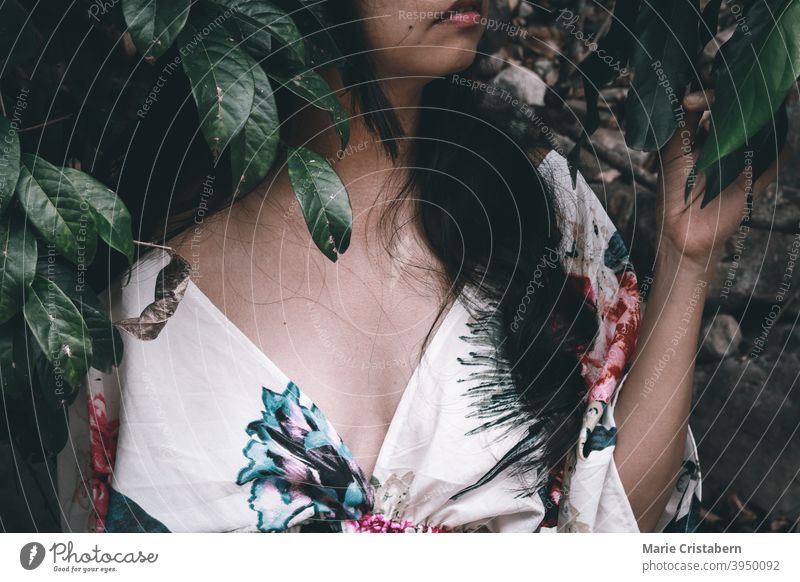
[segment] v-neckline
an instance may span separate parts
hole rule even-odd
[[[368,486],[372,486],[376,472],[388,451],[391,441],[396,440],[401,413],[407,408],[414,394],[417,379],[426,363],[438,350],[447,329],[452,323],[456,314],[465,309],[460,296],[456,298],[440,321],[438,327],[431,337],[405,386],[378,451],[372,473],[367,475],[363,467],[322,408],[304,392],[301,386],[293,381],[291,377],[271,358],[248,337],[196,284],[189,276],[187,295],[190,291],[210,313],[223,322],[233,335],[252,352],[254,356],[274,372],[278,374],[287,385],[290,381],[295,385],[301,398],[313,405],[330,428],[335,437],[341,442],[344,449],[349,454]]]

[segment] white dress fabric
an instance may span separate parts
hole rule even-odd
[[[508,469],[475,486],[525,434],[524,428],[489,427],[476,432],[475,401],[467,390],[493,373],[475,353],[480,324],[460,300],[453,305],[429,344],[400,401],[370,478],[365,476],[321,410],[189,280],[183,299],[156,339],[145,341],[124,334],[124,361],[110,376],[92,369],[70,413],[72,440],[58,457],[59,488],[65,531],[220,532],[282,531],[405,532],[472,531],[511,532],[639,532],[613,457],[616,439],[614,410],[639,328],[639,300],[636,279],[619,236],[601,204],[580,175],[573,191],[565,160],[553,150],[539,167],[545,177],[554,180],[565,218],[560,259],[570,276],[596,304],[601,331],[590,354],[581,362],[587,384],[585,423],[573,449],[560,466],[542,475],[522,477]],[[693,531],[699,520],[701,481],[696,445],[690,428],[686,439],[682,472],[656,528],[660,531]],[[129,282],[124,276],[110,291],[111,320],[137,317],[152,301],[157,275],[171,259],[167,251],[153,250],[134,266]]]

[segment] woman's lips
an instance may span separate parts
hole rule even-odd
[[[472,25],[476,25],[480,23],[480,13],[474,10],[467,10],[465,11],[455,11],[449,12],[440,20],[436,22],[436,25],[458,25],[463,26]]]

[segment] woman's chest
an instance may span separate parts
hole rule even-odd
[[[451,497],[487,473],[512,443],[491,431],[474,433],[481,420],[475,418],[469,378],[481,368],[462,365],[472,347],[460,338],[470,332],[468,314],[460,302],[448,310],[402,394],[384,433],[373,475],[360,464],[321,403],[309,395],[247,337],[192,282],[180,306],[157,339],[145,342],[126,339],[126,358],[117,375],[96,379],[97,401],[112,419],[119,410],[119,433],[108,522],[110,531],[126,531],[140,522],[171,531],[224,531],[239,530],[284,531],[296,524],[345,520],[359,520],[386,519],[402,524],[410,523],[449,527],[472,527],[517,508],[530,514],[529,528],[541,514],[537,496],[518,502],[513,495],[519,484],[497,478],[456,500]],[[98,417],[97,454],[113,449],[111,420]],[[137,313],[145,306],[130,292],[124,312]]]
[[[309,298],[295,297],[282,300],[279,308],[256,308],[252,318],[231,318],[246,335],[323,410],[366,473],[370,475],[399,403],[419,362],[426,338],[440,308],[432,299],[409,295],[401,304],[383,302],[369,295],[342,290],[342,296]]]
[[[351,259],[335,265],[285,253],[268,274],[248,268],[249,273],[234,265],[225,265],[224,288],[202,281],[199,286],[215,305],[222,305],[225,317],[323,410],[366,472],[370,475],[401,398],[419,362],[426,343],[441,320],[441,298],[431,290],[430,282],[410,277],[409,272],[353,254]]]

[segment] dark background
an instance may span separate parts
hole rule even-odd
[[[800,232],[800,157],[794,156],[755,206],[747,235],[729,243],[707,302],[696,375],[694,406],[690,423],[699,449],[702,475],[703,521],[699,531],[798,531],[800,516],[800,390],[796,387],[800,366],[800,332],[797,328],[800,304],[795,298],[800,290],[800,269],[792,272],[790,251]],[[487,33],[478,69],[484,79],[513,94],[530,107],[528,116],[497,97],[486,96],[487,114],[498,120],[518,142],[533,144],[545,130],[567,152],[580,131],[579,116],[585,109],[581,84],[573,66],[586,55],[586,46],[555,22],[559,9],[568,8],[580,14],[583,30],[601,36],[609,15],[594,2],[546,0],[533,4],[519,0],[494,0],[491,18],[520,27],[515,34],[509,28]],[[655,252],[655,156],[626,149],[621,125],[628,77],[622,77],[602,93],[601,126],[582,153],[581,171],[601,200],[629,246],[640,283],[646,288]],[[59,531],[59,509],[54,494],[56,478],[52,463],[20,463],[18,478],[7,478],[6,472],[16,472],[8,445],[0,445],[0,465],[4,478],[0,479],[0,529],[4,531]],[[786,273],[792,282],[776,320],[768,328],[763,352],[754,357],[753,342],[761,335],[780,283]],[[795,152],[800,150],[800,106],[789,107],[790,127],[789,141]],[[729,24],[717,37],[723,39],[733,31],[733,17],[729,14]],[[532,124],[530,111],[537,114],[543,125]],[[723,284],[729,276],[732,283],[725,294]]]

